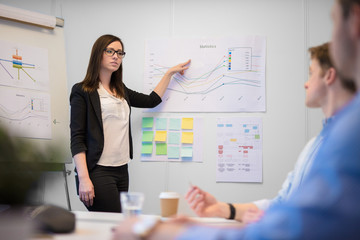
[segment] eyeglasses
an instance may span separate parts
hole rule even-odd
[[[115,50],[110,48],[105,48],[107,49],[104,49],[105,54],[109,56],[114,56],[115,53],[117,53],[118,58],[124,58],[126,53],[120,50],[116,51]]]

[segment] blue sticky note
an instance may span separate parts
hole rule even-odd
[[[193,148],[191,147],[182,147],[181,150],[181,157],[188,158],[192,158],[193,154]]]
[[[180,130],[181,128],[181,119],[179,119],[171,118],[169,124],[169,129],[172,130]]]
[[[169,132],[168,135],[168,143],[171,144],[180,144],[180,132]]]
[[[167,118],[156,118],[156,129],[159,130],[166,130],[167,128]]]
[[[178,159],[180,156],[180,147],[168,146],[168,158],[171,159]]]

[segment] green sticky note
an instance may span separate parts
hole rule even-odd
[[[180,147],[169,146],[168,149],[168,158],[171,159],[178,159],[180,156]]]
[[[255,137],[255,139],[260,139],[260,135],[256,134]]]
[[[157,143],[156,146],[156,155],[166,155],[167,153],[167,144],[165,143]]]
[[[143,154],[152,154],[153,148],[153,144],[151,143],[149,143],[145,142],[147,143],[142,143],[142,147],[141,152]]]
[[[171,118],[169,122],[169,129],[172,130],[180,130],[181,128],[181,119],[179,119]]]
[[[166,130],[167,128],[167,118],[156,118],[156,129],[159,130]]]
[[[153,131],[143,131],[142,140],[142,142],[152,142],[153,140],[153,135],[154,135]]]
[[[193,154],[193,148],[191,147],[182,147],[181,150],[181,157],[185,157],[192,158]]]
[[[180,132],[169,132],[168,135],[168,143],[171,144],[180,144]]]
[[[153,118],[151,117],[143,117],[142,122],[142,128],[153,128]]]

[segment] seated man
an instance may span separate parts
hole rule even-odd
[[[297,160],[294,170],[289,173],[286,179],[276,197],[272,199],[266,199],[255,201],[251,203],[245,203],[229,204],[217,201],[215,197],[195,186],[191,187],[185,197],[193,211],[200,217],[214,217],[231,218],[248,223],[258,220],[269,206],[277,202],[284,202],[302,183],[302,181],[307,174],[318,149],[324,137],[320,135],[311,139],[306,145]],[[321,108],[325,116],[323,124],[327,124],[333,118],[337,111],[349,102],[354,97],[356,90],[355,83],[343,85],[337,75],[330,57],[329,48],[329,42],[319,46],[313,47],[309,49],[311,60],[309,72],[309,80],[305,83],[306,97],[306,106],[312,108]]]

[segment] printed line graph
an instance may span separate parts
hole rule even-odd
[[[218,40],[212,40],[212,44],[201,44],[201,40],[163,40],[161,41],[149,41],[147,45],[144,85],[146,91],[151,91],[169,68],[169,67],[185,60],[185,56],[191,59],[190,68],[186,71],[184,75],[175,74],[172,79],[163,98],[163,102],[156,108],[149,111],[180,112],[226,112],[249,111],[265,111],[265,40],[263,40],[260,50],[253,49],[258,46],[248,43],[246,44],[251,46],[241,47],[247,43],[242,43],[235,40],[230,41]],[[182,54],[177,53],[169,50],[172,46],[176,47]],[[211,48],[201,48],[201,46],[214,46]],[[258,55],[251,55],[256,51]]]
[[[0,89],[0,125],[4,126],[17,136],[21,137],[44,138],[51,139],[50,101],[50,95],[46,93],[32,92],[29,90],[24,90],[12,88],[2,87]]]

